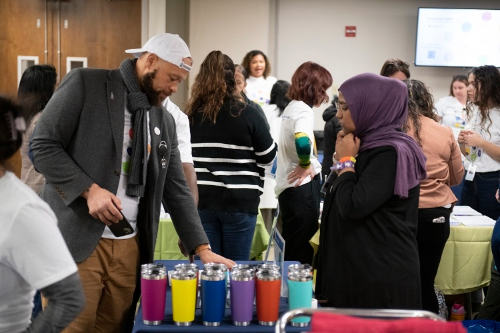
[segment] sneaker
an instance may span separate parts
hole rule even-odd
[[[452,305],[450,316],[450,321],[461,321],[465,320],[465,310],[463,306],[463,305],[456,303]]]

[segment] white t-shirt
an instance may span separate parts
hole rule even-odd
[[[176,126],[176,131],[178,142],[178,146],[182,163],[189,163],[193,164],[192,152],[190,131],[189,120],[186,114],[180,110],[180,108],[175,104],[167,97],[162,104],[172,115],[174,119]]]
[[[102,238],[113,239],[128,239],[134,237],[137,233],[137,222],[138,208],[140,197],[131,197],[126,194],[130,164],[130,159],[132,155],[133,132],[132,131],[132,115],[126,106],[124,112],[124,123],[122,159],[119,183],[116,195],[121,201],[122,209],[123,207],[122,213],[134,229],[134,232],[125,236],[119,237],[114,236],[110,229],[106,226],[103,232]],[[151,140],[149,116],[149,112],[148,111],[147,116],[148,160],[149,158],[149,154],[151,150]]]
[[[475,107],[474,105],[472,117],[464,129],[476,132],[485,140],[498,146],[500,146],[500,108],[494,108],[489,111],[489,117],[491,118],[491,122],[487,119],[483,126],[480,125],[481,122],[479,112],[476,105]],[[466,146],[466,150],[468,153],[465,160],[465,168],[468,169],[471,163],[477,166],[476,172],[491,172],[500,170],[500,163],[487,154],[481,149]]]
[[[279,140],[278,159],[276,175],[276,183],[275,192],[277,196],[284,190],[289,187],[294,187],[295,183],[289,184],[287,179],[288,175],[292,172],[299,163],[299,159],[297,153],[295,143],[295,133],[300,132],[306,133],[311,141],[311,154],[310,152],[311,163],[314,167],[316,174],[321,173],[321,165],[314,154],[314,114],[311,108],[302,101],[293,100],[285,109],[281,117],[282,120]],[[301,185],[306,184],[312,180],[309,176],[302,181]]]
[[[267,120],[270,127],[270,131],[271,135],[275,142],[279,145],[279,137],[281,125],[281,118],[279,115],[279,108],[274,104],[269,105],[265,105],[262,107]],[[276,208],[278,203],[275,192],[276,181],[266,176],[264,183],[264,190],[260,198],[259,208]]]
[[[47,204],[30,188],[9,171],[0,179],[0,288],[0,332],[22,332],[29,326],[35,291],[51,285],[77,272],[77,267],[58,229],[56,216]]]
[[[442,117],[440,123],[453,129],[454,133],[457,139],[460,130],[464,128],[466,123],[465,118],[465,107],[453,96],[447,96],[438,100],[435,105],[437,115]]]
[[[271,76],[267,76],[267,78],[261,77],[256,77],[250,76],[246,81],[247,85],[245,89],[245,92],[248,98],[261,106],[261,107],[265,105],[270,103],[270,94],[273,86],[277,81],[276,77]]]

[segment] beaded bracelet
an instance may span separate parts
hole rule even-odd
[[[349,160],[344,162],[339,162],[332,167],[331,169],[334,170],[341,170],[347,168],[354,168],[355,164],[355,162]]]

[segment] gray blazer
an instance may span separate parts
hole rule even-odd
[[[82,262],[93,252],[99,241],[105,226],[100,220],[96,220],[89,214],[86,200],[79,195],[94,183],[116,195],[119,180],[122,158],[124,121],[124,110],[127,91],[119,70],[89,69],[75,69],[66,76],[46,107],[38,124],[31,145],[36,169],[45,176],[47,182],[42,191],[41,196],[51,207],[57,216],[60,230],[75,261]],[[193,251],[197,246],[208,242],[184,176],[177,144],[174,120],[168,112],[159,112],[151,110],[150,116],[151,150],[148,164],[146,193],[139,203],[139,211],[137,221],[142,262],[152,262],[158,229],[159,217],[162,201],[166,204],[177,232],[187,250]],[[161,141],[165,141],[168,149],[166,160],[166,168],[161,168],[161,157],[157,149]]]

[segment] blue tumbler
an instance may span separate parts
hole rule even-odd
[[[226,272],[218,266],[205,266],[205,270],[201,273],[201,292],[202,304],[201,308],[203,325],[208,326],[219,326],[221,323],[224,316],[226,300]]]
[[[311,308],[312,296],[312,283],[313,277],[311,271],[307,269],[293,269],[288,275],[288,284],[289,294],[288,299],[289,305],[289,309],[292,310],[300,308]],[[292,319],[291,324],[293,326],[303,327],[309,325],[310,317],[299,317],[295,319]]]

